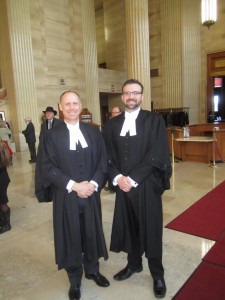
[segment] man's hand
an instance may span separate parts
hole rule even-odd
[[[129,192],[131,189],[133,187],[129,178],[125,176],[121,176],[117,181],[118,185],[121,190],[125,192]]]
[[[95,188],[94,184],[91,183],[87,181],[83,181],[79,183],[75,182],[72,187],[72,190],[76,192],[80,198],[87,198],[92,195],[95,190]]]

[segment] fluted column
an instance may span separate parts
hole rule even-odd
[[[94,123],[101,124],[100,107],[99,95],[98,72],[97,58],[96,35],[96,31],[94,9],[94,0],[81,0],[82,22],[83,31],[84,49],[84,61],[86,84],[86,103],[85,101],[86,106],[95,118],[93,121]]]
[[[200,112],[200,108],[199,104],[200,94],[201,72],[201,56],[200,33],[200,28],[199,24],[200,16],[200,2],[196,4],[196,0],[182,0],[182,12],[183,16],[182,21],[182,44],[183,54],[182,67],[183,73],[182,71],[183,80],[182,84],[183,88],[183,106],[190,107],[189,121],[191,124],[198,123]],[[205,102],[202,103],[201,111],[204,111]]]
[[[104,14],[105,38],[106,52],[105,57],[106,55],[106,60],[107,68],[112,70],[125,71],[126,69],[126,50],[125,27],[125,19],[124,2],[121,0],[103,0]]]
[[[183,107],[182,98],[182,56],[181,17],[181,0],[161,0],[161,15],[162,37],[162,62],[163,84],[163,108],[179,107]]]
[[[127,56],[127,62],[128,78],[135,78],[142,82],[144,86],[144,99],[142,107],[149,110],[151,109],[151,102],[150,79],[150,61],[149,38],[148,8],[148,0],[125,0],[126,29]]]
[[[29,0],[7,0],[6,3],[9,28],[9,35],[11,51],[11,59],[13,67],[13,82],[15,94],[15,99],[8,99],[9,102],[12,101],[13,105],[10,104],[10,115],[13,120],[16,115],[18,122],[17,127],[17,131],[14,136],[15,138],[17,147],[21,150],[21,143],[24,143],[24,137],[18,134],[18,130],[25,127],[24,119],[27,115],[31,117],[34,125],[38,125],[37,114],[37,106],[35,84],[33,61],[32,49],[31,32],[30,25],[29,4]]]

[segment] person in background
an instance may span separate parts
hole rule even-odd
[[[116,189],[116,187],[112,184],[111,180],[108,180],[107,186],[104,187],[105,192],[106,191],[109,191],[111,193],[115,193]],[[112,108],[111,112],[111,116],[112,118],[117,116],[121,114],[121,109],[117,106],[116,106]]]
[[[2,139],[3,140],[7,142],[10,147],[10,141],[11,131],[6,122],[4,121],[0,121],[0,135]]]
[[[53,209],[55,252],[56,262],[59,269],[64,269],[67,273],[70,283],[69,298],[75,300],[80,299],[81,295],[80,289],[82,276],[84,270],[86,278],[92,280],[99,286],[104,287],[108,287],[110,283],[99,271],[99,258],[103,256],[106,260],[108,256],[102,225],[100,192],[104,185],[107,172],[108,172],[107,157],[104,141],[100,130],[95,126],[91,126],[79,121],[79,116],[82,110],[82,105],[79,95],[73,91],[66,91],[61,95],[59,107],[64,116],[64,122],[47,131],[42,140],[40,162],[38,159],[37,164],[41,164],[43,178],[46,185],[52,186],[54,190],[52,194],[53,205]]]
[[[8,149],[8,150],[10,154],[11,163],[12,165],[13,150],[12,152],[11,146],[11,142],[10,138],[11,134],[11,130],[9,128],[7,124],[8,123],[4,121],[0,121],[0,139],[2,139],[2,140],[5,144]]]
[[[46,132],[64,121],[61,120],[54,117],[57,115],[57,111],[56,111],[52,108],[54,107],[48,106],[44,112],[43,110],[43,116],[42,120],[40,133],[39,138],[39,146],[38,146],[36,163],[35,174],[36,178],[35,185],[35,194],[39,202],[50,202],[51,200],[50,194],[51,188],[51,187],[45,189],[44,184],[45,186],[45,182],[43,182],[41,174],[41,170],[39,162],[40,159],[41,161],[41,144],[44,136]]]
[[[7,203],[8,203],[7,189],[10,182],[10,179],[7,171],[7,167],[9,166],[11,162],[10,155],[8,149],[3,141],[0,138],[0,234],[2,234],[10,230],[11,230],[10,217],[10,208]]]
[[[35,130],[34,126],[30,117],[26,117],[25,120],[26,125],[27,125],[25,130],[21,131],[21,133],[23,133],[25,137],[26,142],[28,145],[29,150],[30,154],[30,158],[29,163],[36,163],[36,147],[35,145],[36,141]]]
[[[53,107],[48,106],[44,112],[43,110],[43,113],[45,117],[44,121],[42,122],[41,127],[39,139],[41,139],[42,135],[48,130],[56,126],[62,122],[62,120],[60,119],[55,118],[56,114],[57,116],[57,111],[53,109]]]
[[[141,104],[143,100],[143,86],[137,79],[129,79],[123,85],[121,98],[125,108],[125,112],[116,117],[109,120],[105,126],[104,133],[105,141],[109,159],[109,171],[111,179],[114,185],[117,186],[115,208],[112,229],[110,250],[117,253],[121,251],[127,253],[127,266],[115,275],[114,279],[118,281],[126,280],[135,273],[143,271],[142,256],[145,252],[153,282],[153,286],[155,297],[162,298],[166,295],[166,286],[164,278],[164,270],[162,262],[162,231],[163,225],[162,202],[161,196],[165,190],[170,188],[170,178],[172,170],[170,159],[168,141],[165,122],[159,114],[141,109]]]
[[[118,107],[116,106],[112,108],[111,112],[111,116],[112,118],[118,116],[120,113],[121,115],[121,109]]]

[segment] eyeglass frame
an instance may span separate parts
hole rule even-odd
[[[125,96],[129,96],[133,95],[134,96],[138,96],[143,94],[144,93],[139,91],[135,91],[129,92],[131,91],[129,91],[122,92],[122,95]]]
[[[122,112],[120,111],[115,111],[117,112],[112,111],[111,114],[120,114]]]

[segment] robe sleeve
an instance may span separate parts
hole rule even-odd
[[[91,127],[92,131],[91,135],[92,139],[95,139],[97,145],[95,149],[91,150],[94,151],[93,156],[93,164],[95,167],[91,180],[92,180],[98,183],[99,189],[101,189],[105,186],[107,179],[108,168],[107,159],[107,154],[105,145],[104,140],[102,134],[98,128],[94,127]],[[91,126],[93,125],[88,125]]]
[[[130,171],[129,176],[139,184],[140,184],[152,173],[163,181],[163,189],[170,189],[169,179],[171,175],[171,165],[169,151],[168,139],[165,124],[165,122],[162,117],[156,114],[151,114],[151,117],[149,117],[145,125],[144,134],[144,145],[142,148],[143,153],[142,157],[143,157],[142,161],[137,165]]]
[[[50,131],[49,129],[43,137],[42,146],[42,172],[43,176],[46,180],[46,185],[48,185],[53,184],[59,188],[66,190],[66,187],[68,183],[71,178],[67,175],[63,173],[59,167],[58,163],[57,154],[57,146],[54,142],[55,139],[51,129]]]

